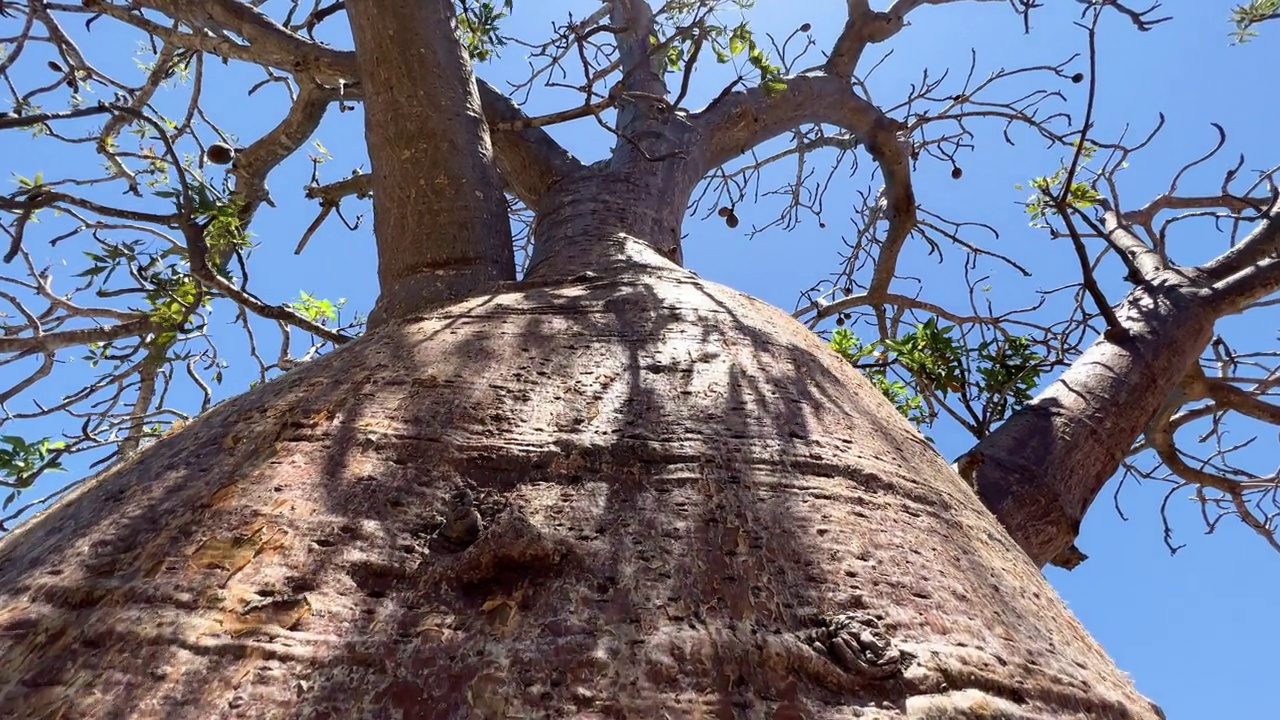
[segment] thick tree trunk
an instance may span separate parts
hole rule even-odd
[[[673,183],[671,175],[663,173],[610,172],[600,168],[593,168],[558,183],[538,206],[535,230],[537,240],[526,278],[537,283],[575,277],[585,273],[612,274],[657,267],[670,268],[681,261],[680,235],[690,184]]]
[[[445,0],[388,3],[377,0],[349,0],[346,7],[359,60],[367,143],[373,178],[374,226],[378,252],[380,297],[369,319],[371,328],[430,304],[468,296],[479,289],[515,278],[514,254],[506,205],[492,155],[492,147],[469,57],[455,37],[453,2]]]
[[[970,489],[856,372],[783,312],[676,268],[622,227],[601,243],[614,249],[593,275],[566,282],[574,253],[549,254],[533,287],[475,298],[395,323],[215,409],[137,457],[107,472],[0,542],[0,706],[14,718],[504,718],[508,717],[1015,718],[1154,718],[1159,716],[1090,638]],[[543,219],[539,237],[554,248],[589,223],[567,210]]]
[[[1167,271],[1153,282],[1131,292],[1116,314],[1129,336],[1113,341],[1101,337],[1055,382],[963,457],[957,464],[1015,540],[1040,567],[1051,562],[1069,569],[1085,558],[1073,544],[1086,511],[1150,421],[1193,366],[1212,334],[1215,315],[1185,271]]]

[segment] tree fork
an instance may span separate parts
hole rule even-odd
[[[581,171],[557,184],[538,206],[534,229],[535,243],[527,278],[539,282],[559,278],[569,278],[588,272],[603,275],[680,265],[682,261],[681,228],[692,182],[681,182],[679,171],[660,172],[656,164],[641,160],[638,167],[616,170],[594,167]],[[665,165],[680,167],[676,161],[666,161]]]
[[[381,297],[368,335],[225,404],[92,480],[0,541],[0,635],[17,640],[0,647],[0,705],[37,717],[223,718],[245,717],[735,716],[1159,718],[1069,613],[1033,565],[938,455],[854,369],[783,312],[674,268],[687,194],[716,155],[714,141],[771,137],[784,130],[783,107],[756,117],[744,92],[701,119],[663,121],[660,88],[633,87],[611,161],[585,172],[543,138],[508,138],[530,156],[503,169],[529,171],[509,186],[535,200],[537,244],[529,287],[513,286],[509,228],[474,77],[453,31],[451,2],[384,3],[350,0],[373,179]],[[893,124],[845,89],[832,111],[841,126],[859,129],[887,172],[906,172]],[[648,42],[644,2],[628,6],[624,53],[642,59]],[[892,205],[914,209],[907,182]],[[240,3],[221,3],[221,12],[256,13]]]

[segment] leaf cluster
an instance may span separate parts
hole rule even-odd
[[[462,42],[470,57],[475,61],[484,62],[496,56],[499,49],[508,43],[500,33],[498,23],[509,15],[513,7],[513,0],[504,0],[499,4],[484,0],[480,2],[472,2],[468,0],[460,0],[457,4],[457,18]]]
[[[58,458],[66,443],[45,438],[32,442],[18,436],[0,436],[0,485],[11,489],[0,505],[0,510],[6,510],[18,497],[21,491],[29,487],[40,474],[46,471],[60,471],[64,469]]]
[[[870,382],[910,421],[919,426],[930,426],[937,416],[931,400],[944,400],[952,394],[959,394],[964,405],[971,408],[981,407],[975,414],[987,429],[1030,401],[1046,367],[1046,360],[1028,337],[1010,336],[986,339],[971,347],[955,334],[956,327],[939,324],[937,318],[931,317],[898,337],[864,343],[849,329],[841,327],[834,330],[829,340],[829,347],[847,361],[863,370]],[[894,367],[906,377],[900,380],[889,375]]]
[[[1024,204],[1026,211],[1030,216],[1030,222],[1033,227],[1042,228],[1049,227],[1046,222],[1050,216],[1059,214],[1057,207],[1060,200],[1068,207],[1080,210],[1091,208],[1100,204],[1103,198],[1091,181],[1072,178],[1069,187],[1064,187],[1071,168],[1065,161],[1052,175],[1032,178],[1026,185],[1035,192]],[[1096,148],[1086,145],[1080,152],[1081,163],[1087,163],[1094,155]],[[1016,189],[1023,190],[1023,184],[1017,184]],[[1079,168],[1075,174],[1079,176]]]
[[[1246,4],[1232,8],[1231,20],[1235,27],[1231,34],[1234,41],[1238,44],[1244,44],[1259,34],[1252,28],[1263,22],[1280,18],[1280,0],[1251,0]]]
[[[701,46],[708,44],[718,64],[730,64],[737,58],[744,58],[747,64],[758,75],[760,87],[769,95],[775,95],[786,88],[783,68],[773,63],[746,21],[742,21],[733,26],[713,22],[714,14],[710,14],[698,21],[694,31],[676,37],[676,41],[669,43],[665,59],[668,70],[675,72],[682,72],[697,59]],[[754,6],[753,0],[734,0],[733,5],[742,10],[747,10]],[[655,37],[652,41],[656,46],[659,40]],[[679,18],[679,13],[672,13],[672,17]]]

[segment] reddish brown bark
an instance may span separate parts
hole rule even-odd
[[[585,717],[1154,718],[1160,716],[1092,641],[976,496],[889,404],[813,334],[774,308],[679,270],[680,215],[692,185],[719,153],[706,121],[662,123],[662,102],[636,95],[620,113],[626,137],[610,162],[584,170],[561,154],[507,165],[543,168],[542,177],[509,182],[539,213],[532,282],[475,292],[506,275],[510,240],[494,213],[497,187],[471,72],[444,27],[446,1],[394,4],[349,1],[368,110],[383,296],[377,331],[222,406],[86,485],[0,542],[0,706],[22,718],[416,718]],[[885,119],[858,103],[844,102],[840,117],[862,131],[889,172],[900,172]],[[636,26],[625,31],[626,55],[643,59],[648,35]],[[726,99],[724,116],[746,134],[752,112]],[[901,190],[890,203],[900,222],[914,205]],[[505,140],[529,151],[548,138],[514,134]],[[637,3],[623,20],[642,23]],[[764,121],[761,139],[781,131]]]
[[[453,4],[448,0],[384,3],[368,0],[350,0],[346,6],[359,61],[367,141],[374,189],[374,228],[378,247],[380,299],[370,319],[373,326],[432,303],[462,298],[480,288],[515,279],[514,255],[506,207],[470,62],[454,35]]]
[[[449,717],[606,717],[1155,718],[1157,714],[1084,631],[976,497],[884,399],[804,328],[774,308],[656,261],[649,268],[472,299],[381,330],[224,405],[84,488],[0,542],[0,705],[17,718]],[[622,240],[624,253],[645,258],[651,249]]]

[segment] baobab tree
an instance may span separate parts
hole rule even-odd
[[[528,47],[534,78],[504,93],[476,74],[475,64],[505,45],[501,6],[464,2],[294,4],[273,16],[260,3],[85,0],[84,4],[5,3],[19,31],[2,67],[11,82],[23,62],[40,62],[52,76],[19,92],[0,129],[31,130],[94,150],[106,170],[66,179],[32,175],[4,202],[15,293],[0,349],[27,371],[0,396],[8,404],[53,374],[59,353],[78,346],[107,371],[57,404],[4,419],[64,412],[78,421],[65,440],[9,442],[15,491],[79,453],[102,452],[109,466],[8,535],[0,546],[5,646],[0,700],[29,717],[501,716],[1158,717],[1044,584],[1039,567],[1079,563],[1076,528],[1105,481],[1141,450],[1272,543],[1273,518],[1261,510],[1275,483],[1187,461],[1173,434],[1196,420],[1236,412],[1269,421],[1271,381],[1235,372],[1266,357],[1241,357],[1213,333],[1218,318],[1263,305],[1278,283],[1270,176],[1231,171],[1217,195],[1183,195],[1178,184],[1136,209],[1120,204],[1116,171],[1143,147],[1091,135],[1092,101],[1075,124],[1053,89],[1000,97],[1004,79],[1030,77],[1089,86],[1095,74],[1060,64],[998,72],[951,90],[928,80],[898,107],[880,107],[866,93],[867,49],[894,39],[929,2],[899,0],[883,11],[851,0],[846,21],[815,58],[810,26],[769,39],[731,16],[747,2],[607,2]],[[1063,168],[1032,181],[1031,217],[1070,244],[1081,264],[1072,307],[1058,323],[1040,324],[1011,313],[954,311],[904,290],[898,258],[912,242],[1019,265],[968,241],[961,223],[930,214],[911,183],[917,162],[955,162],[985,119],[1061,148]],[[876,166],[841,268],[804,294],[795,318],[683,268],[687,216],[712,216],[734,226],[763,166],[808,162],[822,150]],[[379,296],[367,319],[344,324],[326,299],[269,302],[250,283],[253,220],[274,202],[267,177],[308,145],[327,114],[361,110],[370,171],[326,178],[326,148],[312,145],[314,220],[299,229],[300,252],[321,226],[371,198]],[[289,103],[275,128],[242,146],[207,117],[200,98],[214,58],[263,68],[253,93],[279,90]],[[220,359],[209,345],[211,311],[230,306],[267,383],[212,407]],[[1227,253],[1192,267],[1169,255],[1167,213],[1211,211],[1243,231]],[[111,22],[148,42],[142,83],[123,82],[97,66],[67,28],[73,21],[98,34]],[[92,306],[56,289],[35,245],[87,242],[82,281],[107,303]],[[950,467],[901,415],[922,423],[946,414],[974,432],[976,444]],[[611,134],[612,152],[592,164],[574,157],[551,132],[573,121]],[[1110,16],[1147,31],[1162,18],[1115,2],[1084,3],[1084,34]],[[1096,279],[1099,252],[1123,264],[1131,290],[1115,309]],[[540,82],[581,96],[557,111],[531,115],[520,96]],[[199,411],[178,422],[165,397],[182,375],[205,392]],[[812,179],[798,172],[778,225],[816,212]],[[701,62],[732,66],[736,77],[691,106]],[[192,91],[181,113],[161,110],[160,87],[186,78]],[[282,350],[270,364],[257,351],[263,320],[279,325]],[[768,157],[754,152],[779,136],[789,143]],[[1040,376],[1064,371],[1031,398]]]

